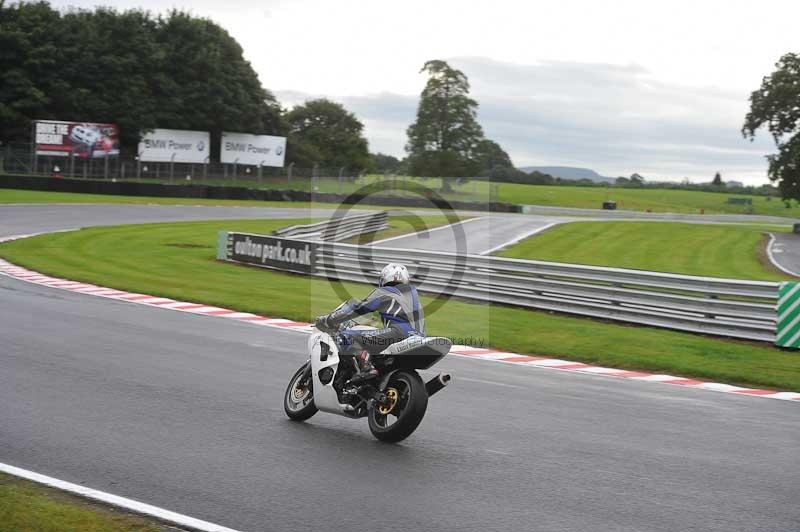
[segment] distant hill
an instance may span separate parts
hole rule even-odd
[[[537,171],[546,174],[563,179],[570,180],[588,179],[595,182],[604,182],[613,183],[616,179],[599,175],[593,170],[586,168],[559,166],[529,166],[519,168],[519,170],[529,173],[533,171]]]

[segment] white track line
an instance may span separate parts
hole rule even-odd
[[[150,516],[162,521],[175,524],[186,529],[202,532],[239,532],[233,529],[174,512],[134,500],[68,482],[3,463],[0,463],[0,471],[18,477],[49,486],[84,497],[96,500],[143,515]]]
[[[536,234],[544,231],[562,222],[553,222],[540,227],[536,228],[522,235],[504,243],[500,245],[494,247],[488,250],[478,253],[481,255],[489,255],[499,250],[504,248],[515,244],[532,236]]]
[[[767,251],[768,257],[771,263],[776,267],[785,273],[795,277],[800,277],[800,274],[792,271],[784,267],[777,262],[774,257],[772,249],[774,244],[776,240],[775,236],[771,233],[769,233],[770,240],[767,246]]]
[[[372,242],[370,245],[374,246],[375,245],[404,238],[409,238],[415,235],[421,235],[448,228],[452,228],[453,226],[461,224],[462,225],[473,221],[485,219],[487,217],[476,217],[463,220],[451,224],[444,225],[412,233],[409,233]]]

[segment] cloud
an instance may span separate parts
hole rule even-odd
[[[654,80],[643,66],[546,61],[530,65],[513,64],[480,57],[449,58],[450,64],[465,72],[471,83],[471,94],[480,104],[478,117],[488,137],[501,143],[517,165],[563,165],[589,167],[605,175],[616,176],[638,172],[651,179],[680,179],[688,175],[693,181],[708,180],[719,170],[725,178],[740,179],[753,183],[765,181],[765,154],[774,150],[768,135],[762,135],[753,143],[743,139],[739,130],[748,108],[747,93],[710,87],[700,88],[670,84]],[[418,96],[382,92],[370,95],[334,97],[363,120],[372,150],[401,156],[406,140],[405,130],[415,117]],[[278,91],[278,96],[283,103],[294,104],[313,96],[293,91]]]

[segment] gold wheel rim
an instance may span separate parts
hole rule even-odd
[[[390,403],[386,405],[382,404],[378,406],[379,413],[383,415],[387,415],[392,412],[397,403],[399,397],[398,392],[395,388],[388,388],[385,393]]]
[[[304,387],[295,386],[294,390],[293,391],[293,396],[296,401],[299,401],[303,399],[307,394],[308,390]]]

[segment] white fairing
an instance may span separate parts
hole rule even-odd
[[[440,337],[426,337],[414,335],[392,344],[382,351],[381,354],[390,355],[398,355],[411,353],[422,348],[428,348],[443,355],[447,354],[452,346],[452,342],[448,338]]]
[[[326,333],[319,332],[312,335],[309,341],[308,346],[312,370],[314,401],[315,406],[321,411],[343,415],[350,409],[349,405],[343,405],[339,403],[338,396],[333,386],[338,369],[338,365],[340,360],[337,346],[333,339]],[[334,369],[334,376],[326,385],[319,380],[319,371],[327,367]],[[321,361],[321,342],[328,345],[330,353],[325,361]]]

